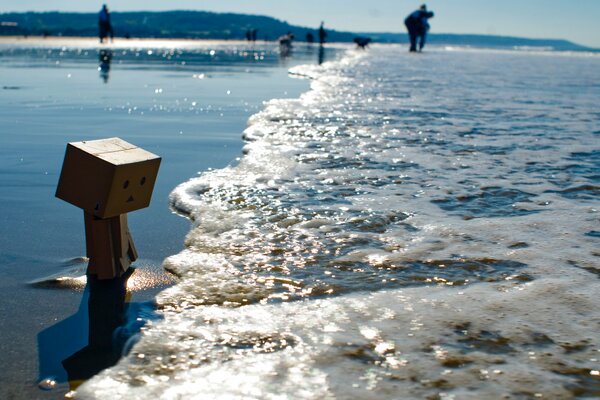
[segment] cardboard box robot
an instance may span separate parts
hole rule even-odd
[[[118,138],[98,140],[68,143],[56,193],[56,197],[68,202],[84,210],[87,254],[89,261],[87,273],[97,275],[98,279],[109,279],[120,277],[137,257],[137,252],[128,228],[126,213],[147,207],[150,202],[161,159],[156,155]]]

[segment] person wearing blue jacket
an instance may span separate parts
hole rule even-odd
[[[417,40],[419,45],[418,51],[422,51],[425,44],[427,31],[428,31],[430,26],[428,20],[434,16],[434,12],[428,11],[425,3],[419,9],[407,16],[404,22],[407,29],[410,41],[410,52],[417,52]]]

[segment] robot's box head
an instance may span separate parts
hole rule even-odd
[[[118,138],[68,143],[65,157],[56,193],[56,197],[66,201],[100,218],[109,218],[147,207],[150,202],[161,159],[156,155],[135,146]]]

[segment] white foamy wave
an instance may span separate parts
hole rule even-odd
[[[248,122],[245,154],[236,165],[203,174],[179,186],[170,197],[174,208],[195,220],[183,252],[166,260],[165,267],[181,277],[181,282],[158,296],[166,319],[147,330],[129,356],[79,389],[80,397],[177,398],[395,398],[401,392],[404,398],[573,398],[597,395],[600,376],[597,297],[598,279],[598,161],[597,86],[585,84],[598,78],[597,60],[580,57],[540,57],[523,52],[437,52],[415,57],[393,51],[396,47],[376,47],[370,52],[351,51],[340,62],[294,68],[293,74],[311,78],[311,91],[294,100],[273,100]]]
[[[566,361],[564,351],[590,346],[596,335],[596,323],[575,324],[566,321],[578,318],[576,309],[593,308],[595,300],[588,295],[594,285],[582,279],[572,285],[560,280],[540,281],[516,289],[494,290],[484,286],[475,286],[465,289],[421,288],[352,295],[334,299],[307,301],[275,305],[253,305],[237,309],[225,309],[216,306],[192,309],[173,316],[167,314],[165,322],[152,328],[129,356],[116,367],[95,377],[93,385],[84,385],[79,392],[81,398],[178,398],[253,399],[394,398],[400,389],[404,398],[423,398],[433,393],[450,393],[463,399],[500,398],[516,393],[541,393],[550,398],[571,398],[569,374],[579,375],[576,365],[581,357],[599,357],[588,349]],[[590,368],[581,375],[594,379]],[[551,338],[544,334],[550,330],[555,332]],[[549,313],[561,319],[548,318]]]

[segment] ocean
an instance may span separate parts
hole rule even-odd
[[[156,297],[164,320],[147,325],[127,357],[77,390],[80,398],[328,399],[385,399],[578,398],[600,396],[600,312],[598,308],[600,210],[600,57],[590,54],[436,48],[411,56],[398,46],[374,46],[369,51],[350,50],[337,61],[291,68],[290,75],[311,80],[311,90],[296,99],[272,100],[248,121],[243,158],[235,165],[206,172],[179,185],[170,195],[171,206],[194,221],[183,251],[164,260],[164,268],[179,277],[179,282]]]
[[[600,312],[598,307],[600,240],[600,59],[597,54],[431,47],[423,54],[408,54],[404,46],[380,45],[364,51],[352,49],[324,63],[290,66],[289,76],[310,82],[310,90],[296,98],[273,98],[249,118],[239,159],[221,168],[207,169],[178,185],[169,195],[170,208],[193,221],[182,251],[166,258],[162,264],[178,281],[156,295],[156,315],[129,315],[143,327],[129,339],[120,362],[83,384],[69,396],[77,398],[148,399],[481,399],[580,398],[600,396]],[[159,238],[164,236],[159,227],[150,234]]]
[[[0,369],[0,399],[57,399],[68,391],[67,373],[62,362],[88,343],[85,241],[82,210],[54,197],[67,142],[118,136],[163,158],[150,207],[129,214],[129,225],[140,256],[135,264],[136,272],[129,281],[131,309],[145,308],[158,292],[173,284],[174,278],[162,268],[163,259],[184,249],[184,238],[190,227],[190,221],[173,213],[169,206],[169,194],[177,185],[202,171],[226,167],[241,156],[243,144],[241,136],[249,117],[263,108],[263,102],[273,98],[295,98],[310,88],[307,80],[289,78],[287,70],[292,67],[334,57],[341,49],[329,47],[321,55],[317,48],[299,45],[286,57],[281,56],[276,45],[269,43],[175,40],[119,40],[101,46],[95,38],[0,38],[0,320],[0,364],[11,367]]]

